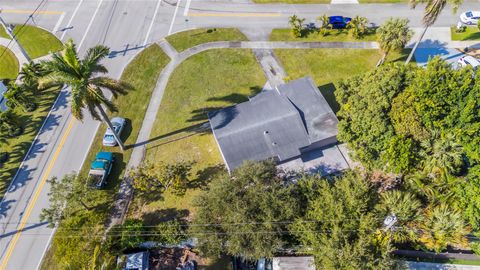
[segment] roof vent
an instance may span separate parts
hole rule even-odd
[[[269,134],[269,131],[264,131],[265,136],[266,135]]]
[[[278,144],[276,142],[272,142],[272,146],[276,146]]]

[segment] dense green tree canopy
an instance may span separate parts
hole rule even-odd
[[[273,257],[274,253],[285,245],[288,235],[287,224],[302,212],[296,192],[297,185],[286,185],[282,179],[278,177],[274,163],[270,161],[252,163],[248,162],[233,172],[231,176],[225,174],[211,183],[208,190],[197,198],[196,204],[198,208],[193,224],[199,224],[192,226],[192,234],[197,237],[200,250],[207,255],[217,255],[223,252],[232,255],[241,256],[251,259],[257,259],[261,257]]]

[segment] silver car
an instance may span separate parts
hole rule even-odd
[[[126,122],[124,118],[119,117],[115,117],[111,119],[111,121],[112,125],[117,135],[120,136]],[[103,145],[106,146],[116,146],[117,142],[114,137],[113,132],[110,128],[107,128],[107,129],[103,137]]]

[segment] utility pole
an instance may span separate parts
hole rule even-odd
[[[17,45],[21,52],[28,61],[31,61],[31,59],[28,55],[24,49],[18,41],[13,33],[13,27],[5,22],[1,16],[0,17],[0,22],[1,26],[5,29],[6,32],[10,37]],[[0,8],[0,15],[2,11]],[[29,18],[30,20],[30,17]]]

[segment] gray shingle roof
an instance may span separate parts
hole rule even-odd
[[[337,135],[337,126],[338,121],[328,104],[310,78],[306,77],[288,83],[278,87],[277,91],[265,91],[260,93],[246,102],[230,107],[209,113],[210,124],[227,166],[231,170],[239,166],[246,160],[263,160],[274,156],[280,161],[286,160],[301,155],[301,149],[309,146],[314,143]]]

